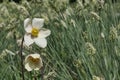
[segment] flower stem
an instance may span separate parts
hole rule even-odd
[[[40,73],[41,71],[41,80],[43,80],[44,74],[44,66],[42,67]]]
[[[23,49],[23,44],[24,38],[23,36],[20,48],[20,52],[21,62],[21,69],[22,75],[21,73],[22,79],[23,80],[25,80],[24,75],[24,71],[23,58],[23,53],[22,55]]]
[[[34,77],[33,75],[34,80],[37,80],[36,71],[34,71]]]
[[[34,76],[34,80],[37,80],[37,78],[38,77]]]

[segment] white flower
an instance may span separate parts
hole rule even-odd
[[[28,18],[24,20],[24,26],[26,33],[24,36],[24,41],[27,46],[28,46],[35,42],[39,47],[44,48],[47,46],[47,42],[46,37],[50,35],[51,33],[52,32],[48,29],[42,28],[43,27],[44,19],[38,18],[33,18],[32,23],[31,20],[32,19]]]
[[[25,69],[27,69],[27,71],[38,70],[43,66],[42,60],[39,54],[35,53],[36,54],[29,54],[25,59]]]

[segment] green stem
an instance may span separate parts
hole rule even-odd
[[[37,80],[36,72],[34,70],[34,77],[33,75],[34,80]]]
[[[22,51],[23,53],[23,46],[24,38],[23,36],[20,48],[20,52],[21,62],[21,69],[22,75],[21,73],[22,79],[23,80],[25,80],[24,75],[24,69],[23,60],[23,56]]]
[[[44,66],[42,67],[40,73],[41,71],[41,80],[43,80],[44,72]]]
[[[34,77],[34,80],[37,80],[36,74]]]

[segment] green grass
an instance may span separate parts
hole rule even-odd
[[[63,4],[58,4],[57,1],[52,0],[52,1],[45,0],[45,1],[40,3],[34,2],[26,2],[24,1],[19,4],[18,4],[11,2],[6,2],[0,3],[0,27],[0,41],[0,80],[21,80],[21,71],[20,56],[17,54],[21,47],[17,44],[17,40],[23,37],[25,32],[24,29],[23,25],[24,19],[28,18],[26,17],[35,18],[33,17],[45,18],[45,22],[44,27],[49,29],[51,30],[51,34],[48,38],[47,36],[48,46],[44,49],[42,49],[35,45],[32,46],[32,49],[24,48],[23,51],[25,52],[25,56],[29,54],[29,53],[33,53],[35,52],[39,53],[42,57],[44,65],[44,76],[48,76],[51,78],[46,80],[96,80],[92,78],[94,77],[92,76],[96,76],[102,78],[104,79],[102,80],[120,80],[120,35],[120,15],[116,15],[116,14],[120,14],[119,11],[120,5],[119,7],[120,2],[112,4],[109,0],[108,1],[101,9],[98,8],[98,4],[94,5],[93,4],[92,2],[88,4],[83,4],[83,7],[80,7],[80,4],[76,2],[77,3],[72,3],[70,4],[66,2]],[[25,80],[33,80],[34,73],[38,74],[38,75],[37,79],[40,80],[41,76],[40,75],[41,71],[36,72],[32,71],[33,72],[27,72],[25,69]],[[90,12],[95,12],[99,15],[100,19],[96,18],[96,16],[91,14]],[[70,15],[66,14],[66,9],[69,10]],[[101,33],[104,33],[104,39],[101,35]],[[50,76],[48,75],[50,72],[54,72]],[[9,54],[12,52],[9,52],[12,51],[15,55]],[[11,51],[6,51],[7,50],[5,49],[10,50]],[[19,9],[20,5],[22,7]],[[8,34],[11,32],[10,36]]]

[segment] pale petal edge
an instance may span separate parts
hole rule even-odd
[[[30,18],[26,18],[24,21],[24,28],[26,28],[30,22],[31,19]]]
[[[44,23],[44,19],[40,18],[33,18],[32,22],[32,26],[39,29],[43,27]]]
[[[38,38],[45,38],[51,34],[51,31],[48,29],[41,29],[38,35]]]
[[[28,71],[32,71],[32,69],[29,64],[30,63],[26,63],[25,65],[25,69]]]
[[[34,43],[34,41],[31,37],[31,35],[27,34],[25,34],[24,37],[24,44],[27,46],[29,46]]]
[[[37,45],[42,48],[45,48],[47,45],[47,40],[44,38],[38,38],[34,39],[34,40],[36,44]]]

